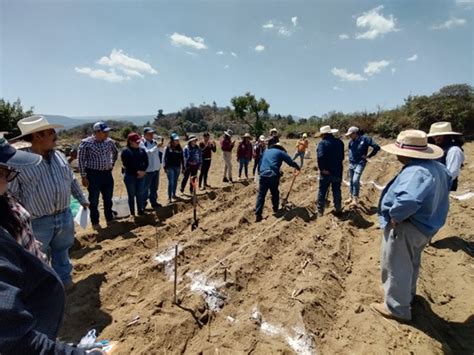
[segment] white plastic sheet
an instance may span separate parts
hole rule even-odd
[[[90,214],[90,210],[87,208],[85,208],[82,206],[81,205],[74,219],[75,222],[84,229],[86,229],[88,224]]]
[[[116,217],[119,218],[124,218],[129,216],[130,214],[130,209],[128,203],[128,198],[126,197],[117,197],[112,199],[113,203],[113,205],[112,209],[117,213]]]

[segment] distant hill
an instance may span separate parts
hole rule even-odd
[[[41,114],[46,117],[49,122],[53,124],[59,124],[64,126],[64,129],[69,129],[87,123],[93,122],[94,121],[84,120],[78,119],[65,116],[59,115]]]
[[[82,123],[86,122],[109,121],[124,121],[133,122],[136,126],[141,126],[148,122],[152,123],[157,115],[107,115],[105,116],[72,116],[72,118],[76,120],[80,120]]]

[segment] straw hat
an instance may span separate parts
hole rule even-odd
[[[264,135],[260,135],[259,140],[259,141],[264,142],[265,140],[265,136]]]
[[[395,143],[380,147],[385,151],[392,154],[413,158],[424,159],[437,159],[443,156],[444,152],[440,147],[432,144],[428,144],[428,138],[425,132],[418,130],[408,130],[400,132]]]
[[[225,131],[224,134],[225,135],[229,136],[227,137],[232,137],[233,132],[231,132],[233,131],[229,129]]]
[[[245,133],[243,136],[243,138],[251,138],[251,135],[249,133]]]
[[[199,139],[194,135],[190,135],[188,140],[187,143],[188,144],[194,141],[196,141]]]
[[[452,127],[450,122],[436,122],[431,125],[430,130],[427,136],[430,137],[438,136],[451,135],[462,135],[462,133],[454,132],[453,133]]]
[[[63,128],[65,127],[63,125],[51,124],[48,121],[44,116],[36,115],[19,120],[17,124],[21,132],[21,135],[11,139],[13,141],[17,140],[22,137],[26,136],[33,133],[39,132],[50,129]]]
[[[303,133],[302,136],[302,138],[307,138],[307,133]]]
[[[339,130],[337,129],[333,129],[328,125],[324,126],[323,125],[320,129],[320,135],[325,134],[333,134],[339,132]]]

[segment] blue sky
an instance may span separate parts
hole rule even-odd
[[[393,107],[402,103],[408,94],[429,94],[445,85],[453,83],[474,83],[474,0],[423,0],[373,1],[369,0],[283,1],[256,0],[250,1],[225,0],[203,1],[114,1],[108,0],[84,1],[44,1],[0,0],[0,34],[1,38],[0,73],[0,97],[12,100],[20,97],[25,106],[34,106],[37,113],[60,114],[69,116],[154,114],[160,107],[165,113],[178,110],[189,104],[216,101],[219,106],[230,105],[231,97],[250,91],[258,97],[264,97],[270,104],[272,113],[290,114],[305,117],[334,110],[349,112]]]

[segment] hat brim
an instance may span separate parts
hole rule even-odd
[[[396,145],[392,143],[381,147],[381,149],[391,154],[413,158],[433,160],[441,158],[444,154],[443,150],[439,147],[430,143],[425,150],[413,150],[401,148]]]
[[[337,129],[332,129],[328,132],[320,132],[319,134],[320,136],[324,134],[332,134],[337,133],[340,131]]]
[[[36,166],[41,163],[42,159],[40,155],[19,150],[16,150],[15,154],[9,159],[4,163],[0,163],[0,164],[16,169],[21,169]]]
[[[356,132],[349,132],[345,133],[346,138],[348,136],[349,136],[354,133],[358,133]]]
[[[35,133],[50,129],[55,129],[64,128],[64,126],[63,125],[53,124],[49,124],[41,127],[39,127],[28,132],[20,135],[16,137],[10,139],[9,141],[14,141],[29,135]]]
[[[428,133],[427,136],[430,137],[440,136],[451,135],[462,135],[462,133],[456,132],[436,132],[434,133]]]
[[[188,144],[194,141],[198,141],[198,139],[196,138],[191,138],[193,139],[189,139],[187,142],[187,144]]]

